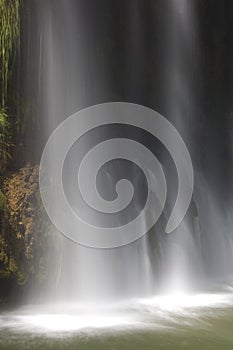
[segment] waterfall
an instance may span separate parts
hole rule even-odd
[[[4,229],[1,234],[0,277],[3,282],[3,296],[11,293],[14,305],[2,303],[0,315],[0,348],[65,349],[155,349],[233,348],[233,256],[232,109],[233,1],[163,0],[45,0],[21,0],[20,5],[20,43],[16,65],[9,71],[8,102],[9,110],[2,109],[1,143],[13,155],[1,177],[1,212]],[[18,6],[19,1],[0,0],[0,8],[7,12],[1,25],[4,34],[1,38],[10,48],[13,26],[9,33],[7,21],[12,25],[14,20],[14,6]],[[13,67],[13,57],[9,57],[9,68]],[[4,61],[4,48],[0,54]]]
[[[200,52],[197,24],[197,9],[194,2],[180,1],[169,1],[163,5],[167,18],[162,22],[152,4],[142,5],[137,2],[111,6],[108,13],[102,4],[89,4],[89,2],[57,0],[55,4],[51,1],[31,5],[37,21],[33,24],[37,40],[31,44],[32,49],[39,46],[37,72],[32,71],[32,77],[38,81],[38,92],[37,96],[38,112],[42,121],[41,140],[41,151],[54,130],[71,115],[85,108],[98,104],[117,101],[130,102],[148,106],[166,116],[182,136],[190,152],[194,168],[194,192],[190,207],[185,218],[172,234],[167,235],[164,229],[171,213],[177,193],[177,179],[176,170],[168,153],[158,141],[153,141],[149,134],[136,128],[121,128],[99,129],[82,136],[82,146],[77,146],[74,152],[86,152],[107,137],[128,137],[141,142],[159,156],[168,184],[168,197],[164,211],[157,224],[144,236],[131,244],[111,249],[100,249],[88,247],[75,243],[62,236],[61,243],[59,279],[52,293],[56,300],[65,301],[74,301],[113,300],[151,296],[158,292],[189,291],[210,286],[210,280],[215,283],[221,278],[230,283],[232,255],[231,219],[228,212],[226,216],[217,205],[215,189],[207,184],[207,177],[198,158],[201,151],[192,126],[195,121],[200,95],[197,89],[200,72],[198,64]],[[105,180],[100,185],[101,190],[107,197],[116,180],[118,170],[125,171],[123,166],[114,165],[101,172]],[[143,176],[138,168],[126,167],[135,185],[139,177],[140,188],[144,189]],[[142,190],[133,204],[133,214],[142,208],[145,198]],[[141,21],[143,15],[150,8],[147,28]],[[73,197],[73,188],[67,185],[67,192],[71,201],[76,201]],[[68,161],[66,170],[68,176],[74,169]],[[150,42],[156,41],[153,49],[148,49],[148,35]],[[162,34],[160,40],[156,36],[158,31]],[[221,258],[216,260],[219,250]],[[197,66],[190,70],[195,61]],[[125,28],[118,32],[119,26]],[[51,156],[51,168],[54,160]],[[56,212],[57,203],[53,203]],[[154,65],[149,71],[149,64]]]

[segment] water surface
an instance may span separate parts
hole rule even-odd
[[[0,316],[0,349],[96,349],[107,350],[130,349],[142,350],[153,349],[233,349],[233,295],[229,293],[217,294],[206,294],[186,295],[180,294],[169,296],[158,296],[148,299],[140,299],[108,304],[62,304],[26,306],[13,311],[3,311]]]

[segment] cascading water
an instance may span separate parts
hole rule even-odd
[[[40,72],[42,84],[45,88],[40,88],[44,93],[42,100],[42,114],[47,124],[47,135],[66,117],[82,107],[86,106],[87,101],[91,99],[91,92],[85,90],[85,84],[92,82],[96,85],[97,91],[105,90],[107,86],[104,81],[108,78],[105,72],[102,77],[98,71],[93,71],[93,61],[86,65],[86,58],[93,55],[92,48],[88,47],[83,50],[88,51],[80,55],[80,48],[86,45],[89,29],[85,29],[84,19],[74,17],[73,10],[70,6],[77,7],[73,2],[68,5],[63,2],[58,2],[55,15],[54,9],[47,4],[44,8],[40,6],[41,13],[40,18],[40,27],[42,31],[42,44],[44,59],[44,70]],[[61,254],[61,267],[59,285],[54,292],[58,299],[78,301],[83,300],[92,301],[100,298],[104,300],[144,296],[153,294],[153,289],[151,265],[149,254],[148,239],[145,237],[130,245],[114,249],[93,249],[76,244],[62,237]],[[93,143],[93,139],[99,139],[98,134],[94,133],[91,140],[83,141],[84,149],[88,150],[89,144]],[[58,22],[63,20],[62,33],[56,30]],[[78,41],[74,40],[74,34],[77,30],[80,34]],[[111,171],[108,180],[111,188]],[[61,35],[65,37],[61,41]],[[64,51],[64,41],[66,46]],[[113,132],[118,133],[123,131],[120,131]],[[73,192],[72,188],[68,189]]]
[[[165,237],[163,224],[157,225],[150,236],[157,236],[156,239],[147,235],[141,239],[129,245],[113,249],[93,249],[75,244],[66,239],[62,238],[62,258],[59,285],[56,292],[57,298],[78,300],[113,299],[149,296],[160,290],[185,289],[190,287],[197,276],[202,274],[201,260],[200,243],[200,237],[194,237],[200,235],[197,216],[191,214],[191,218],[183,222],[176,231],[169,237]],[[99,68],[92,58],[99,55],[98,48],[94,42],[93,27],[95,23],[94,18],[85,20],[85,5],[77,4],[71,1],[68,5],[62,1],[58,1],[55,9],[49,2],[44,6],[38,6],[41,12],[39,22],[42,43],[43,69],[40,73],[41,89],[41,113],[47,126],[47,137],[65,118],[85,106],[99,102],[109,101],[108,93],[104,96],[112,82],[110,81],[108,63],[103,56],[98,59],[98,65],[106,66],[106,72]],[[173,117],[172,121],[180,120],[177,125],[182,125],[182,114],[180,100],[184,90],[181,86],[186,84],[185,90],[188,95],[187,78],[181,66],[184,59],[179,52],[184,51],[183,47],[173,49],[168,47],[167,51],[171,51],[174,56],[172,65],[168,70],[165,63],[164,69],[168,77],[166,83],[169,89],[163,92],[164,97],[169,99],[169,109],[167,113]],[[144,33],[142,28],[138,27],[139,11],[136,4],[131,8],[128,3],[125,10],[132,13],[131,20],[128,27],[129,33],[125,40],[128,45],[126,59],[121,69],[127,69],[128,79],[124,82],[127,86],[132,80],[132,89],[137,89],[137,85],[133,82],[139,74],[136,70],[139,62],[144,59],[142,50]],[[84,154],[94,145],[108,138],[124,135],[122,127],[117,128],[112,127],[94,131],[80,142],[73,153],[77,154],[80,148],[84,148]],[[191,10],[188,5],[180,6],[172,3],[171,9],[174,13],[174,26],[178,25],[175,41],[185,43],[186,38],[182,38],[184,32],[190,23],[186,18]],[[143,143],[151,142],[150,147],[154,153],[160,153],[161,162],[172,162],[162,150],[163,146],[155,142],[145,131],[132,128],[125,131],[126,137],[138,140]],[[105,181],[102,185],[102,190],[110,192],[115,185],[113,172],[117,170],[113,167],[106,170],[105,175]],[[170,183],[169,192],[170,199],[167,211],[171,211],[177,189],[175,169],[172,169],[172,175],[169,179]],[[135,192],[138,188],[135,179],[139,178],[143,186],[138,169],[130,167],[131,176],[130,180],[135,183]],[[144,193],[140,193],[134,203],[133,211],[137,211],[142,204]],[[71,161],[65,165],[70,184],[69,172],[75,172]],[[178,92],[173,91],[176,77],[181,79]],[[137,59],[130,68],[128,61],[135,51]],[[67,190],[72,201],[73,189],[71,185]],[[137,39],[132,35],[135,26],[138,32]],[[168,164],[166,174],[169,178],[169,171],[172,166]],[[154,256],[161,254],[155,263]],[[113,32],[112,36],[117,38],[118,34]],[[55,155],[51,154],[50,164]],[[92,212],[86,220],[91,219]],[[160,267],[152,266],[159,263]],[[95,95],[93,99],[91,90]],[[175,45],[174,40],[170,40]]]
[[[137,70],[145,60],[146,40],[145,29],[140,24],[140,5],[135,3],[131,7],[130,3],[124,4],[124,10],[117,7],[118,16],[109,28],[108,18],[99,26],[98,17],[102,11],[100,6],[91,7],[83,3],[57,1],[55,7],[51,2],[37,6],[38,26],[40,41],[40,55],[39,89],[40,113],[43,117],[45,128],[44,141],[60,123],[76,111],[94,104],[114,100],[127,99],[128,93],[133,94],[131,101],[142,102],[147,101],[141,86],[137,82],[141,73]],[[203,209],[199,193],[208,190],[198,181],[201,177],[197,173],[193,199],[187,216],[172,235],[167,236],[164,232],[164,221],[168,220],[177,192],[176,174],[171,160],[161,145],[157,143],[143,130],[127,129],[125,135],[122,128],[113,128],[94,131],[81,140],[73,154],[82,148],[84,154],[92,147],[102,140],[120,135],[138,140],[158,154],[166,173],[168,185],[168,204],[161,219],[152,232],[132,244],[113,249],[93,249],[76,244],[63,237],[61,247],[61,267],[58,285],[55,292],[58,299],[79,301],[78,300],[113,299],[148,296],[160,291],[171,292],[175,290],[182,291],[200,287],[207,278],[205,266],[207,257],[215,248],[211,245],[203,244],[207,230],[205,224],[207,215],[202,215]],[[191,72],[192,53],[198,61],[199,53],[196,25],[195,4],[184,1],[170,1],[165,6],[169,16],[167,21],[163,21],[161,27],[165,35],[165,42],[158,47],[162,61],[160,78],[163,82],[163,88],[159,95],[166,101],[163,111],[184,135],[195,161],[195,152],[198,147],[192,137],[192,123],[196,109],[194,105],[198,98],[195,88],[197,81],[191,74],[199,74],[196,67]],[[114,70],[107,58],[111,53],[111,46],[118,42],[121,44],[115,63],[121,76],[116,81],[116,89],[114,85]],[[105,180],[101,185],[103,191],[109,188],[110,193],[115,185],[113,173],[117,168],[113,166],[102,172]],[[115,32],[115,27],[127,22],[127,13],[131,13],[124,36]],[[131,180],[139,178],[142,183],[138,169],[130,167]],[[109,43],[101,43],[101,37],[111,27]],[[134,203],[134,211],[142,205],[143,197],[142,192]],[[69,172],[75,172],[71,161],[66,163],[68,178]],[[111,95],[114,88],[121,93],[123,97]],[[72,201],[73,188],[68,188],[69,195]],[[229,260],[233,256],[229,248]],[[211,219],[213,214],[209,207]],[[105,48],[106,56],[102,53]],[[99,29],[94,31],[98,24]],[[133,35],[136,29],[137,36]]]

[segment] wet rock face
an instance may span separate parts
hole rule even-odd
[[[27,165],[4,180],[2,191],[4,198],[4,208],[2,211],[1,220],[0,243],[0,279],[13,278],[17,284],[24,285],[32,280],[40,284],[46,284],[47,276],[47,262],[48,230],[49,223],[44,211],[41,200],[39,189],[39,165],[33,166]]]

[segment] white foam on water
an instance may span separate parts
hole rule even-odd
[[[13,312],[8,312],[0,314],[0,329],[9,329],[16,332],[45,333],[49,334],[61,332],[64,333],[85,332],[90,333],[97,330],[101,331],[110,329],[117,330],[124,330],[146,328],[166,328],[170,327],[165,321],[182,322],[182,317],[191,319],[204,315],[207,309],[215,310],[219,308],[225,308],[233,305],[233,294],[198,294],[192,295],[175,293],[171,295],[163,295],[150,298],[129,300],[116,303],[103,304],[93,303],[79,303],[73,304],[65,303],[61,303],[46,305],[29,306],[23,307]]]

